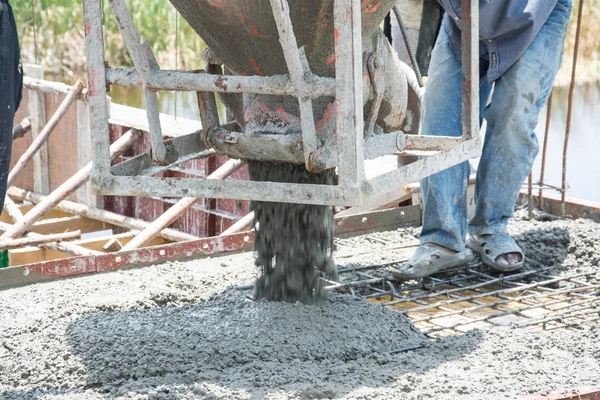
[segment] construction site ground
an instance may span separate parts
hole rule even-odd
[[[476,323],[452,330],[427,333],[427,325],[420,325],[396,310],[376,303],[385,301],[385,293],[377,298],[377,285],[353,288],[354,296],[342,290],[331,294],[328,303],[320,306],[250,301],[252,291],[245,287],[252,284],[257,274],[252,252],[80,277],[0,291],[0,398],[4,400],[29,399],[479,399],[517,399],[554,392],[566,392],[587,388],[600,388],[600,323],[589,316],[580,323],[549,329],[548,323],[517,327],[508,323]],[[592,286],[600,284],[600,225],[588,220],[529,221],[522,219],[510,221],[509,233],[514,234],[527,255],[526,272],[538,270],[558,281],[545,290],[563,290],[571,285]],[[341,272],[380,264],[382,268],[364,268],[369,278],[381,276],[410,256],[417,242],[417,227],[337,239],[336,263]],[[537,278],[504,286],[510,294],[520,284],[530,288]],[[497,279],[499,275],[479,266],[476,273]],[[362,279],[358,272],[340,275],[342,281]],[[515,314],[514,321],[524,317],[525,311]],[[587,304],[599,304],[592,298],[587,298]],[[577,276],[569,281],[555,278]],[[539,298],[534,290],[525,294]]]

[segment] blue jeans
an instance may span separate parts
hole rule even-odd
[[[482,69],[480,85],[480,122],[485,118],[487,126],[481,160],[477,171],[475,200],[476,206],[474,218],[467,222],[467,212],[466,193],[470,171],[469,163],[465,162],[436,174],[421,181],[424,205],[421,244],[434,243],[459,251],[464,251],[467,232],[472,235],[504,233],[509,218],[513,216],[515,203],[522,185],[529,173],[539,149],[538,142],[534,132],[540,112],[551,92],[555,76],[560,66],[564,40],[570,15],[570,0],[559,0],[558,4],[530,46],[521,57],[503,76],[493,83],[494,89],[490,105],[486,106],[492,88],[487,79],[486,69]],[[446,31],[441,29],[432,54],[426,93],[424,97],[421,129],[423,134],[437,136],[461,136],[461,63],[456,58],[449,47]]]

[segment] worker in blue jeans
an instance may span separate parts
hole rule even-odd
[[[12,133],[15,113],[19,106],[21,99],[23,77],[18,38],[13,12],[8,0],[0,0],[0,213],[3,207],[7,188],[7,180],[9,171],[12,146]]]
[[[407,264],[393,274],[402,279],[417,279],[466,264],[473,258],[473,251],[479,254],[485,264],[496,270],[504,272],[517,270],[524,265],[525,255],[513,239],[505,233],[507,222],[514,212],[514,207],[523,182],[529,174],[539,149],[538,142],[534,132],[540,112],[551,92],[555,76],[560,66],[571,9],[571,0],[480,0],[480,122],[485,118],[487,125],[482,155],[477,172],[475,197],[476,205],[474,217],[467,222],[466,193],[470,171],[469,163],[465,162],[436,174],[421,181],[423,201],[423,225],[420,237],[421,244]],[[421,123],[421,134],[436,136],[461,136],[461,38],[460,0],[439,0],[445,11],[441,28],[431,58]],[[488,106],[488,98],[492,92],[492,97]]]

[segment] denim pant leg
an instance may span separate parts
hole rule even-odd
[[[563,50],[563,45],[570,14],[570,1],[559,0],[558,4],[530,46],[519,60],[500,78],[496,81],[491,103],[485,112],[487,128],[483,151],[477,174],[476,197],[476,209],[474,218],[470,221],[469,230],[470,235],[504,233],[509,218],[513,215],[515,203],[523,183],[530,172],[539,148],[534,130],[537,124],[539,114],[551,92],[555,76],[560,66]]]
[[[1,213],[5,198],[7,181],[9,171],[12,146],[12,132],[14,115],[19,105],[21,99],[22,77],[22,72],[20,62],[19,46],[15,21],[11,7],[6,0],[0,0],[0,211]]]
[[[421,180],[421,185],[423,200],[423,225],[421,233],[421,243],[436,243],[458,251],[464,250],[467,227],[467,215],[466,192],[470,170],[469,163],[465,162]],[[442,28],[432,54],[426,91],[423,101],[421,129],[423,135],[456,137],[462,135],[462,78],[461,63],[455,56],[448,45],[448,36]],[[486,76],[482,76],[480,83],[480,120],[490,92]]]

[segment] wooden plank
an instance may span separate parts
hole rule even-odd
[[[77,127],[77,148],[78,168],[82,170],[92,159],[91,130],[90,128],[88,102],[80,99],[76,104],[77,115],[76,119]],[[91,182],[87,182],[85,185],[78,189],[76,195],[78,203],[97,208],[103,209],[103,196],[97,196],[93,191]]]
[[[42,234],[60,233],[62,232],[79,230],[83,233],[86,233],[98,231],[112,229],[113,226],[104,222],[77,216],[71,216],[69,217],[45,219],[35,223],[30,230],[37,233]]]
[[[21,249],[9,250],[9,266],[17,266],[46,261],[48,260],[45,253],[50,250],[38,247],[30,247]],[[63,257],[69,257],[65,252]]]
[[[10,165],[10,170],[14,166],[19,158],[32,142],[32,133],[30,131],[21,138],[12,142],[12,147]],[[33,190],[33,163],[29,163],[17,178],[15,183],[21,187],[25,187],[29,190]],[[30,91],[24,88],[23,91],[23,96],[20,107],[17,109],[14,120],[19,121],[30,115],[28,105],[29,107],[29,97]],[[35,93],[32,90],[31,93]]]
[[[34,191],[45,194],[49,193],[49,168],[48,144],[44,143],[39,150],[33,157],[33,187]],[[29,103],[28,101],[29,114],[32,119],[32,140],[35,140],[38,135],[46,124],[46,109],[45,94],[40,91],[35,91],[31,90],[29,94]],[[23,64],[25,74],[30,77],[38,79],[44,79],[44,74],[43,67],[39,65],[29,64]]]
[[[146,132],[149,132],[148,121],[146,114],[146,110],[117,104],[110,104],[110,114],[109,123],[126,127]],[[175,116],[159,113],[163,136],[176,137],[194,132],[202,129],[202,125],[200,121],[193,120],[179,117],[174,119]]]
[[[50,191],[54,190],[79,171],[78,158],[77,151],[78,147],[77,128],[77,112],[76,107],[70,107],[58,124],[55,131],[48,140],[48,148],[50,156],[49,163],[49,179]],[[46,94],[47,111],[47,115],[51,115],[61,103],[66,95],[60,94]],[[76,193],[72,193],[65,199],[77,201]],[[66,146],[71,151],[65,151]]]

